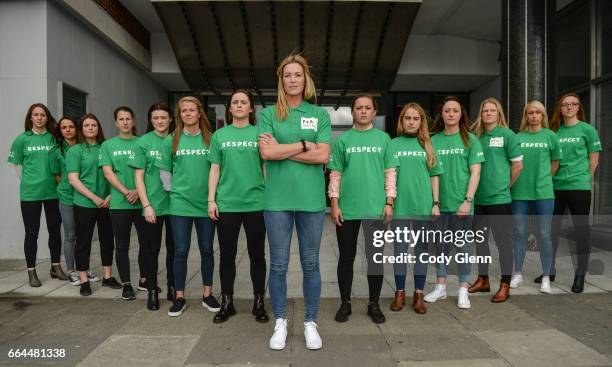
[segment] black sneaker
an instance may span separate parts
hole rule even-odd
[[[221,306],[212,293],[207,297],[203,297],[202,302],[202,306],[212,312],[216,312],[220,311],[221,307]]]
[[[147,281],[143,282],[140,279],[137,287],[138,291],[148,291],[147,285],[146,282]],[[156,287],[157,293],[161,293],[161,291],[162,291],[160,287]]]
[[[132,300],[136,299],[134,292],[134,290],[130,283],[127,283],[123,285],[122,298],[124,300]]]
[[[335,316],[335,321],[340,322],[344,322],[348,321],[349,316],[352,312],[351,307],[351,303],[349,302],[342,302],[340,307]]]
[[[80,295],[83,296],[89,296],[93,293],[92,292],[89,281],[81,283],[80,288]]]
[[[103,278],[102,282],[102,286],[111,287],[109,288],[116,289],[120,289],[124,287],[113,277],[109,277],[111,278]]]
[[[370,302],[368,305],[368,309],[367,313],[370,317],[373,322],[378,324],[383,323],[387,320],[386,319],[380,308],[378,303]]]
[[[169,310],[168,312],[168,316],[173,317],[179,316],[183,313],[187,306],[186,303],[185,299],[181,297],[178,297],[174,302],[172,306]]]

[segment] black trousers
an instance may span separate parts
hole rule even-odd
[[[377,247],[373,246],[374,230],[384,230],[386,227],[381,220],[345,220],[340,227],[336,225],[336,232],[339,251],[339,256],[337,272],[340,294],[343,301],[350,299],[353,277],[353,266],[356,255],[359,230],[362,223],[365,242],[365,250],[367,265],[367,275],[369,291],[369,298],[370,302],[378,303],[382,287],[384,271],[383,264],[378,264],[374,262],[374,258],[375,254],[383,252],[383,247]]]
[[[150,252],[148,248],[145,230],[145,221],[140,209],[114,209],[110,211],[115,239],[116,249],[115,254],[116,262],[120,277],[122,283],[127,283],[131,281],[129,251],[132,223],[136,228],[137,236],[139,244],[139,259],[143,263],[139,263],[139,267],[146,269],[140,273],[146,273],[150,272],[151,260]]]
[[[262,210],[253,212],[220,212],[217,224],[217,233],[219,242],[220,256],[220,272],[221,290],[223,294],[233,295],[236,272],[235,259],[236,261],[238,239],[241,225],[244,225],[247,241],[247,246],[250,262],[250,275],[254,294],[264,295],[265,291],[266,265],[265,254],[265,238],[266,230],[264,218]]]
[[[484,242],[475,244],[477,256],[490,256],[489,239],[489,234],[492,233],[496,245],[498,249],[502,280],[507,280],[509,283],[512,274],[514,257],[513,253],[514,239],[514,229],[512,219],[512,206],[510,202],[509,204],[487,205],[475,205],[474,220],[474,230],[481,230],[485,231]],[[488,275],[489,263],[478,263],[478,275]]]
[[[162,230],[165,224],[166,263],[167,275],[167,286],[174,286],[174,257],[175,247],[170,220],[170,216],[167,215],[163,216],[157,216],[156,224],[150,223],[145,221],[144,230],[147,239],[148,249],[148,254],[144,251],[139,252],[139,260],[141,276],[147,279],[147,289],[155,289],[158,283],[157,279],[158,269],[158,259],[161,248],[162,238]],[[146,265],[151,264],[151,266]]]
[[[562,221],[566,209],[569,209],[573,227],[573,232],[570,237],[576,242],[576,248],[577,262],[575,265],[575,270],[576,274],[583,275],[587,273],[591,249],[591,234],[589,222],[589,217],[591,202],[591,190],[555,190],[555,205],[552,226],[553,257],[553,261],[551,269],[551,274],[556,274],[555,264],[555,260],[558,247]]]
[[[92,239],[94,228],[97,222],[98,237],[100,245],[100,251],[102,266],[112,266],[113,261],[114,243],[114,235],[109,210],[106,208],[87,208],[74,205],[73,207],[76,230],[76,236],[75,259],[77,271],[86,271],[90,269],[90,256],[92,244]]]
[[[44,207],[46,223],[49,236],[48,241],[48,245],[52,263],[59,263],[61,254],[61,218],[59,210],[59,202],[56,198],[51,200],[31,201],[20,201],[21,211],[25,229],[24,250],[26,262],[28,268],[34,268],[36,264],[37,248],[38,250],[37,242],[40,226],[40,219],[42,208]]]

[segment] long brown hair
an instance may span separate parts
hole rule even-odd
[[[572,92],[573,93],[567,93],[562,96],[558,101],[555,107],[552,117],[550,121],[550,129],[556,132],[561,125],[563,121],[563,117],[561,113],[561,107],[563,100],[567,97],[575,97],[578,101],[579,108],[577,112],[577,116],[576,116],[579,121],[584,121],[584,109],[580,99],[577,94]]]
[[[176,123],[176,128],[173,136],[172,153],[175,154],[181,137],[183,133],[184,123],[181,117],[181,103],[190,102],[195,104],[200,115],[198,124],[200,129],[204,145],[209,146],[212,136],[212,130],[210,122],[204,111],[202,103],[194,96],[184,96],[177,102],[175,115]]]
[[[76,119],[71,116],[65,115],[60,118],[58,123],[57,128],[53,135],[54,135],[55,141],[57,145],[61,152],[62,156],[63,156],[65,152],[64,145],[65,139],[61,131],[61,122],[65,120],[67,120],[71,122],[74,126],[77,134],[77,141],[78,139],[78,125]]]
[[[496,105],[498,113],[498,125],[508,129],[508,126],[503,109],[501,103],[497,99],[493,98],[487,98],[481,102],[479,109],[478,115],[472,127],[473,133],[479,138],[481,137],[484,131],[484,127],[482,121],[482,114],[485,104],[490,103]]]
[[[542,128],[548,128],[549,126],[548,121],[548,117],[545,106],[541,102],[537,100],[533,100],[528,102],[523,109],[523,112],[519,129],[519,131],[528,131],[528,125],[526,116],[527,114],[527,109],[530,107],[534,107],[540,111],[542,115],[542,123],[541,121]]]
[[[29,107],[24,120],[24,131],[31,131],[33,126],[31,119],[33,111],[37,106],[43,109],[47,117],[47,121],[46,126],[47,131],[54,135],[57,127],[57,123],[50,112],[47,106],[41,103],[34,103]]]
[[[427,166],[431,169],[436,163],[436,156],[431,142],[431,138],[429,132],[428,118],[423,108],[417,102],[410,102],[403,107],[399,115],[396,132],[398,136],[402,135],[405,133],[403,125],[403,119],[409,109],[413,109],[420,115],[421,123],[417,133],[417,139],[420,145],[425,149],[427,158]]]
[[[301,55],[292,53],[283,59],[278,67],[276,72],[277,78],[277,101],[275,109],[275,118],[278,120],[285,120],[289,112],[289,104],[284,90],[283,81],[283,74],[285,66],[294,63],[298,64],[303,68],[305,81],[304,82],[304,89],[302,93],[304,100],[316,102],[316,88],[307,60]]]
[[[78,123],[77,128],[77,139],[79,143],[83,143],[87,141],[83,134],[83,124],[86,119],[91,119],[97,122],[98,128],[98,133],[96,137],[96,142],[101,145],[105,141],[105,137],[103,131],[102,126],[97,116],[91,113],[87,113],[81,117]]]
[[[154,127],[152,123],[152,113],[155,111],[164,111],[168,113],[170,121],[168,128],[168,133],[172,133],[175,128],[175,123],[172,112],[168,104],[162,101],[160,101],[152,104],[149,109],[147,114],[148,122],[146,131],[149,132],[154,130]]]
[[[444,98],[444,99],[440,105],[439,105],[437,113],[433,123],[432,132],[435,133],[439,133],[443,131],[445,126],[442,115],[443,113],[444,105],[448,102],[453,101],[458,103],[460,107],[461,113],[461,117],[459,121],[459,129],[461,138],[463,143],[465,147],[469,147],[469,126],[471,126],[471,120],[463,104],[459,98],[454,96],[448,96]]]
[[[242,93],[246,95],[249,101],[251,110],[249,114],[249,123],[254,126],[256,122],[256,116],[253,96],[251,92],[245,89],[237,89],[232,92],[226,104],[225,120],[227,125],[233,123],[233,117],[230,111],[231,104],[233,96],[239,93]]]

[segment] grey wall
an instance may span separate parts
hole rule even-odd
[[[96,114],[101,119],[107,138],[116,135],[112,117],[112,110],[121,104],[134,108],[139,131],[143,132],[146,125],[146,113],[149,105],[156,100],[167,100],[167,91],[149,77],[149,73],[141,69],[122,53],[113,47],[62,7],[51,1],[0,1],[0,115],[3,119],[0,129],[0,141],[2,145],[0,152],[0,186],[4,189],[0,199],[0,258],[23,258],[23,226],[19,206],[19,181],[11,166],[6,162],[11,142],[23,131],[23,122],[28,106],[36,101],[48,105],[53,115],[58,119],[61,112],[61,98],[60,81],[88,93],[88,111]],[[42,214],[38,258],[49,258],[44,219]]]

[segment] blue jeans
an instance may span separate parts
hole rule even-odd
[[[543,275],[548,276],[551,270],[553,258],[553,248],[551,236],[551,226],[554,208],[554,199],[547,199],[545,200],[516,200],[512,202],[512,209],[516,232],[516,239],[514,251],[515,263],[515,272],[522,272],[528,238],[528,219],[529,209],[532,208],[536,216],[537,226],[537,237],[540,250],[540,258],[542,263]]]
[[[426,281],[427,269],[427,263],[420,262],[420,254],[428,252],[428,245],[421,236],[419,242],[414,247],[415,262],[413,274],[415,290],[423,290]],[[396,228],[401,227],[403,231],[403,227],[410,229],[412,224],[412,229],[415,233],[420,230],[427,230],[431,228],[431,221],[423,220],[408,220],[394,220],[391,229],[395,231]],[[406,277],[407,267],[407,263],[394,263],[394,269],[396,289],[399,290],[404,290]],[[408,243],[404,242],[394,244],[394,255],[396,256],[408,253]],[[411,236],[411,242],[413,239]]]
[[[460,219],[455,212],[443,212],[440,217],[434,221],[434,229],[443,231],[450,230],[456,233],[461,230],[461,231],[472,230],[473,215],[469,215]],[[438,256],[442,254],[448,257],[454,248],[457,254],[469,254],[470,243],[466,243],[461,246],[454,243],[451,249],[450,243],[441,242],[443,243],[436,243],[436,255]],[[471,264],[466,261],[458,263],[459,280],[461,283],[465,283],[469,282],[471,277],[470,273],[471,269]],[[437,278],[447,278],[447,269],[448,267],[445,262],[436,263]]]
[[[303,274],[303,292],[305,303],[305,322],[317,320],[321,286],[321,278],[319,264],[319,253],[323,227],[324,212],[276,211],[264,211],[264,216],[268,238],[270,255],[269,289],[274,318],[287,318],[286,294],[287,290],[286,275],[288,268],[290,256],[290,247],[294,221],[296,226],[299,244],[300,258]]]
[[[59,207],[60,213],[62,220],[62,224],[64,232],[64,238],[63,247],[67,270],[70,271],[75,271],[75,258],[76,236],[76,229],[74,216],[73,209],[73,205],[66,205],[59,201]]]
[[[175,287],[176,291],[184,291],[185,287],[187,268],[187,262],[191,241],[192,226],[195,224],[201,259],[201,268],[202,282],[204,286],[212,286],[214,266],[213,244],[214,236],[214,223],[207,217],[188,217],[171,215],[170,217],[173,236],[175,244],[174,270],[175,276]]]

